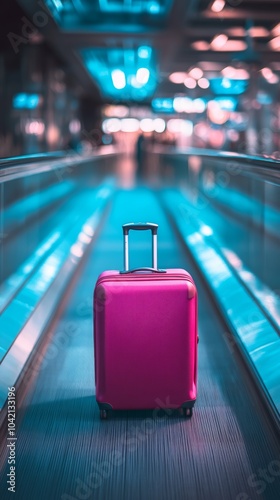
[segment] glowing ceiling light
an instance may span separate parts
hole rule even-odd
[[[226,66],[222,71],[222,75],[227,78],[231,79],[240,80],[245,80],[250,78],[249,72],[246,70],[242,68],[235,68],[231,66]]]
[[[151,51],[152,53],[151,47],[147,46],[140,46],[138,49],[138,54],[139,58],[144,59],[148,59],[151,55]]]
[[[143,86],[137,79],[135,75],[132,75],[129,79],[129,83],[132,87],[140,89],[138,88],[141,88]]]
[[[186,98],[184,97],[175,97],[173,101],[173,107],[175,111],[179,113],[184,112],[185,112],[186,108]]]
[[[121,123],[120,119],[116,118],[110,118],[104,120],[102,126],[104,133],[114,133],[120,131],[121,127]]]
[[[148,5],[148,11],[152,14],[158,14],[160,11],[160,5],[156,2],[150,2]]]
[[[192,122],[189,120],[184,120],[184,121],[181,128],[181,132],[184,136],[189,137],[193,134],[193,122]]]
[[[254,26],[250,28],[249,29],[248,31],[251,37],[255,37],[257,38],[264,37],[268,37],[269,35],[269,31],[265,28],[261,26]]]
[[[271,84],[275,84],[279,82],[279,78],[276,74],[272,72],[270,68],[266,67],[262,69],[261,72],[265,79]]]
[[[189,71],[189,76],[197,80],[198,80],[203,77],[203,71],[198,67],[197,67],[193,68],[193,69]]]
[[[181,126],[181,122],[182,124],[183,120],[175,119],[169,119],[167,123],[167,130],[172,133],[176,133],[180,132]]]
[[[216,50],[218,50],[226,52],[234,52],[243,51],[247,49],[247,43],[242,40],[228,40],[223,46]]]
[[[122,118],[128,115],[129,113],[129,109],[127,106],[119,105],[108,105],[104,108],[103,112],[105,116],[110,117],[117,117]]]
[[[165,121],[161,118],[156,118],[154,121],[154,128],[155,132],[160,133],[164,132],[164,131],[166,127]]]
[[[270,68],[266,67],[262,68],[261,72],[263,76],[267,79],[270,78],[273,74],[272,70]]]
[[[275,37],[280,35],[280,23],[276,24],[278,25],[274,25],[276,26],[272,29],[271,34]]]
[[[193,111],[193,103],[192,99],[189,98],[184,96],[178,96],[174,98],[173,103],[173,107],[175,111],[181,113],[181,112],[190,113]]]
[[[103,96],[108,98],[126,102],[131,100],[136,101],[142,101],[153,94],[157,85],[156,57],[153,49],[147,45],[143,45],[135,48],[115,48],[107,47],[81,49],[79,52],[85,65],[91,76],[97,83]],[[136,78],[137,69],[139,71]],[[149,55],[149,58],[145,57]]]
[[[197,83],[200,88],[205,89],[209,88],[210,82],[209,84],[209,80],[205,78],[200,78]]]
[[[184,84],[187,88],[192,89],[194,89],[195,88],[197,84],[195,79],[190,77],[189,77],[184,80]]]
[[[114,70],[113,70],[111,74],[114,87],[119,90],[123,89],[126,85],[126,81],[125,74],[122,70],[116,69]]]
[[[26,134],[41,135],[43,134],[45,130],[45,126],[43,122],[36,120],[28,120],[25,125],[25,130]]]
[[[150,76],[150,71],[146,68],[142,67],[137,70],[136,77],[137,82],[141,84],[141,85],[145,85],[148,81]]]
[[[220,109],[224,110],[225,111],[234,111],[236,107],[237,103],[236,99],[232,98],[233,97],[223,98],[218,97],[214,100],[219,104]]]
[[[228,40],[228,39],[227,35],[223,34],[219,34],[221,35],[216,35],[213,39],[210,45],[211,49],[214,50],[219,50],[225,45]]]
[[[194,101],[191,99],[186,97],[185,100],[185,112],[188,113],[192,113],[194,110],[194,103],[193,105]]]
[[[229,89],[231,87],[231,83],[229,79],[227,78],[223,78],[221,83],[222,87],[226,88],[224,89]]]
[[[224,68],[221,72],[224,77],[229,78],[234,78],[236,71],[236,69],[235,68],[231,66],[228,66]]]
[[[191,44],[192,48],[198,51],[208,51],[210,47],[210,44],[208,42],[201,40],[199,40],[192,43]]]
[[[212,100],[208,102],[208,104],[207,111],[209,120],[213,123],[221,125],[225,123],[229,118],[229,112],[227,111],[222,110],[218,102],[213,100]]]
[[[69,131],[73,134],[77,134],[81,129],[81,124],[79,120],[77,119],[72,119],[69,124]]]
[[[279,51],[280,49],[280,36],[278,36],[274,38],[269,41],[269,44],[272,49],[272,50]]]
[[[193,132],[193,124],[192,122],[188,120],[176,119],[170,119],[167,123],[167,128],[169,132],[176,134],[182,134],[186,136],[191,136]]]
[[[154,130],[154,123],[153,119],[149,118],[145,118],[140,121],[140,129],[144,132],[153,132]]]
[[[222,11],[225,5],[225,0],[215,0],[212,5],[211,8],[212,12],[218,13]]]
[[[227,35],[234,37],[244,37],[246,36],[246,32],[244,28],[239,26],[240,27],[237,26],[230,28],[229,27],[226,31]]]
[[[55,145],[58,140],[60,135],[60,131],[58,127],[53,123],[51,123],[48,127],[46,132],[47,142],[51,145]]]
[[[173,106],[173,99],[169,97],[170,98],[157,98],[153,99],[151,104],[154,111],[159,112],[161,112],[170,113],[174,111]]]
[[[209,236],[213,235],[213,231],[211,227],[205,224],[202,224],[200,228],[200,232],[205,236]]]
[[[14,95],[13,102],[13,107],[18,109],[23,108],[30,109],[34,109],[39,105],[40,101],[40,96],[36,94],[32,94],[21,93]]]
[[[183,84],[187,76],[188,75],[184,72],[175,72],[169,75],[169,79],[172,83],[179,84]]]
[[[206,107],[206,105],[203,99],[199,98],[195,98],[193,102],[193,110],[198,113],[203,113],[205,111]]]
[[[62,0],[52,0],[54,5],[55,5],[56,9],[59,11],[63,9],[63,5],[61,1]]]
[[[135,132],[139,130],[139,121],[138,119],[130,118],[125,118],[121,120],[121,131],[126,132]]]
[[[271,75],[272,76],[267,79],[270,84],[277,84],[279,81],[279,77],[275,74],[274,73]]]

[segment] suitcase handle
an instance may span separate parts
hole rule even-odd
[[[157,273],[166,273],[166,270],[151,268],[153,267],[140,267],[142,268],[137,268],[130,270],[120,271],[121,274],[125,274],[132,273],[139,271],[143,271]]]
[[[127,223],[122,225],[124,235],[128,234],[130,229],[131,230],[151,230],[153,235],[157,235],[157,233],[158,225],[154,223]]]
[[[122,226],[123,230],[124,240],[124,271],[129,271],[129,247],[128,238],[130,230],[151,230],[152,234],[152,269],[157,271],[157,233],[158,225],[154,223],[127,223]]]

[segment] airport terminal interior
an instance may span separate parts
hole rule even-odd
[[[0,499],[28,500],[280,500],[280,1],[272,0],[11,0],[0,3],[0,411]],[[154,283],[163,283],[165,270],[187,270],[197,291],[198,337],[191,352],[175,346],[180,335],[191,336],[191,322],[185,314],[182,333],[177,331],[176,300],[153,307]],[[142,279],[150,290],[135,303],[135,311],[123,304],[114,318],[108,316],[119,297],[134,291]],[[179,386],[191,370],[193,388],[191,406],[178,406],[171,379]],[[94,299],[94,290],[100,274],[114,269],[119,289]],[[129,231],[129,251],[122,227],[126,223],[158,224],[157,246],[149,231]],[[98,400],[100,386],[113,388],[116,399],[131,395],[121,406]],[[163,388],[154,405],[136,405],[157,384]],[[126,318],[138,318],[125,333]],[[188,308],[195,295],[188,292],[184,303]],[[166,286],[179,288],[171,276]],[[151,326],[158,320],[161,326],[155,332]],[[115,334],[113,351],[109,337]],[[127,276],[124,255],[129,259]],[[165,324],[173,323],[166,334]]]

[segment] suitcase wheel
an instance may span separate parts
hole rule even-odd
[[[185,417],[189,417],[191,418],[193,414],[193,408],[180,408],[180,414]]]
[[[100,419],[102,420],[106,420],[108,417],[108,411],[105,409],[101,409],[100,412]]]
[[[185,412],[184,412],[186,417],[192,417],[193,413],[193,408],[185,408]]]

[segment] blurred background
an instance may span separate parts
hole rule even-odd
[[[279,142],[280,8],[278,0],[189,0],[95,0],[12,0],[1,5],[0,82],[0,155],[4,157],[65,149],[91,149],[101,145],[118,144],[132,150],[140,134],[153,143],[209,148],[243,153],[279,156]]]

